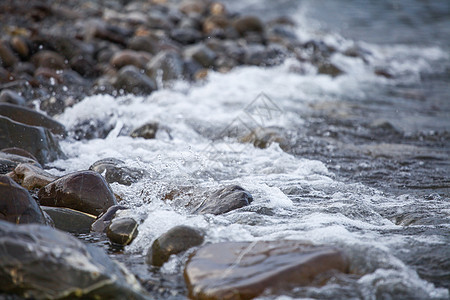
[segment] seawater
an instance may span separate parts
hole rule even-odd
[[[448,86],[439,83],[449,78],[449,47],[438,34],[434,43],[427,34],[435,27],[444,35],[450,27],[440,28],[449,20],[436,17],[436,24],[423,23],[418,37],[414,40],[414,26],[403,23],[392,27],[394,36],[385,31],[396,22],[395,5],[405,6],[403,1],[380,1],[380,5],[365,1],[337,1],[321,5],[314,1],[281,1],[276,10],[269,1],[230,1],[231,9],[288,14],[299,24],[294,30],[302,41],[322,41],[338,50],[330,60],[346,73],[335,78],[319,74],[313,65],[289,58],[281,65],[269,68],[244,66],[225,74],[210,72],[205,82],[191,84],[181,81],[145,97],[100,95],[88,97],[56,118],[70,130],[82,121],[99,120],[114,127],[105,139],[62,141],[62,147],[69,159],[53,162],[51,172],[59,175],[88,168],[95,161],[108,157],[120,158],[129,166],[144,170],[142,179],[128,187],[113,182],[112,188],[131,209],[128,213],[141,222],[138,237],[120,253],[111,252],[112,256],[123,262],[142,279],[157,282],[160,286],[177,292],[164,294],[164,298],[184,298],[181,275],[184,257],[173,257],[158,273],[145,267],[143,257],[155,238],[176,225],[184,224],[204,229],[208,242],[294,239],[341,247],[350,256],[352,275],[339,277],[321,287],[298,287],[280,296],[261,295],[261,299],[298,299],[303,298],[338,299],[358,298],[374,299],[448,299],[450,247],[450,211],[448,185],[425,193],[406,188],[389,189],[389,182],[380,177],[378,185],[340,171],[355,162],[370,175],[372,162],[352,155],[350,159],[327,159],[334,149],[330,143],[328,149],[317,147],[313,136],[310,145],[303,143],[285,151],[276,142],[263,150],[240,142],[231,134],[223,135],[230,128],[245,131],[248,126],[277,126],[292,139],[304,137],[317,107],[324,104],[330,112],[330,116],[319,114],[320,130],[331,130],[334,126],[330,121],[332,112],[355,114],[355,104],[365,108],[375,108],[369,118],[385,118],[406,134],[413,135],[419,131],[449,132]],[[254,201],[250,206],[221,216],[193,215],[161,198],[164,193],[184,187],[215,188],[227,184],[239,184],[253,194]],[[426,76],[435,78],[424,90],[426,99],[441,106],[431,116],[425,112],[411,117],[412,112],[422,112],[428,101],[410,102],[392,92],[422,86]],[[132,139],[121,134],[150,121],[159,121],[160,127],[155,140]],[[416,224],[396,223],[393,216],[410,214],[433,220]],[[366,50],[365,60],[339,54],[353,45]],[[448,149],[437,148],[441,166],[441,174],[448,176]],[[429,3],[429,10],[440,16],[448,6],[446,0]],[[423,1],[410,1],[417,5],[402,11],[410,18],[418,17],[417,6]],[[394,78],[387,78],[375,75],[374,70],[380,67],[387,68]],[[362,124],[361,118],[354,117],[355,128]],[[400,157],[409,148],[400,148]],[[387,37],[385,41],[379,40],[382,33]],[[410,176],[417,176],[412,168]],[[163,279],[174,282],[161,283]]]

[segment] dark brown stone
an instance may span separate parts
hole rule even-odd
[[[0,42],[0,66],[2,66],[6,68],[11,67],[19,61],[19,60],[14,54],[7,42],[1,41]]]
[[[42,50],[32,56],[31,61],[35,64],[37,68],[41,67],[55,70],[59,70],[67,68],[67,65],[64,57],[61,55],[53,51],[47,50]]]
[[[186,282],[189,289],[190,297],[197,299],[251,299],[270,289],[270,293],[276,293],[297,286],[304,286],[314,283],[314,279],[320,276],[322,281],[327,273],[337,272],[348,272],[349,264],[342,252],[332,247],[309,245],[299,241],[286,241],[260,242],[226,242],[207,245],[199,249],[188,261],[184,273]]]
[[[57,177],[52,175],[48,173],[38,166],[34,164],[25,163],[21,163],[8,175],[27,190],[31,190],[37,188],[41,188],[48,184],[57,179]]]
[[[114,194],[106,181],[101,175],[93,171],[81,171],[66,175],[56,180],[39,190],[38,197],[41,205],[56,207],[65,207],[92,214],[96,216],[105,211],[111,206],[117,204]]]
[[[4,175],[0,175],[0,220],[4,220],[15,224],[34,223],[46,224],[45,218],[38,204],[29,194],[26,190],[15,182],[9,177]]]
[[[33,110],[20,106],[8,103],[0,103],[0,115],[7,117],[17,122],[29,125],[35,126],[39,126],[44,127],[48,129],[54,134],[64,136],[66,135],[66,131],[64,125],[43,114]]]
[[[145,124],[137,128],[131,132],[130,136],[134,138],[141,137],[145,139],[154,139],[158,130],[159,124],[158,122],[152,122]]]
[[[249,32],[253,32],[262,33],[264,32],[264,25],[260,19],[258,17],[254,16],[242,16],[233,21],[232,25],[237,32],[242,36]]]
[[[41,206],[41,209],[50,216],[54,223],[54,227],[60,230],[72,233],[89,233],[91,225],[95,220],[95,216],[67,208],[55,207]]]
[[[131,243],[138,234],[138,225],[136,221],[132,218],[121,218],[117,219],[113,219],[109,225],[106,232],[108,237],[110,241],[116,244],[123,245],[127,245]]]
[[[212,214],[217,215],[221,214],[249,205],[253,200],[252,195],[247,191],[241,187],[236,185],[231,185],[223,187],[215,192],[201,203],[192,213],[205,214]]]
[[[116,68],[119,69],[127,65],[132,65],[138,68],[144,68],[146,64],[151,58],[150,54],[146,54],[144,53],[131,50],[125,50],[117,52],[113,55],[110,61],[110,64]]]
[[[176,226],[156,239],[148,251],[146,258],[146,262],[151,265],[157,266],[161,266],[168,261],[171,255],[183,252],[191,248],[202,244],[204,240],[203,233],[196,229],[183,225],[181,226]]]

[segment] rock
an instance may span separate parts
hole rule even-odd
[[[17,122],[33,126],[39,126],[44,127],[50,130],[53,134],[62,136],[66,136],[66,131],[64,125],[43,114],[33,110],[20,106],[8,103],[0,103],[0,115],[7,117]]]
[[[345,256],[338,250],[332,247],[307,245],[299,241],[282,240],[270,242],[259,241],[253,242],[226,242],[207,245],[201,248],[188,260],[184,274],[189,291],[190,297],[197,299],[251,299],[260,295],[264,290],[276,293],[290,288],[312,284],[317,276],[323,277],[324,273],[337,271],[347,273],[349,264]]]
[[[27,103],[26,102],[25,98],[20,95],[14,91],[12,90],[5,89],[1,91],[0,96],[0,102],[10,103],[13,104],[23,106]]]
[[[95,221],[91,226],[91,231],[94,232],[105,232],[112,220],[115,216],[117,211],[126,209],[126,207],[124,206],[119,205],[116,205],[109,207],[107,211],[99,215]]]
[[[149,299],[133,275],[120,264],[110,259],[102,249],[90,245],[84,244],[76,238],[59,230],[47,226],[33,225],[15,225],[0,221],[0,280],[1,284],[0,291],[6,293],[34,299],[73,299],[77,298],[88,299]]]
[[[178,28],[174,29],[170,32],[170,36],[173,40],[178,42],[183,45],[193,44],[198,42],[202,39],[202,35],[200,31],[193,28],[187,28],[189,27],[185,28]]]
[[[323,63],[319,65],[318,69],[318,73],[321,74],[325,74],[334,77],[341,75],[343,72],[343,71],[331,63]]]
[[[46,172],[40,167],[34,164],[24,163],[20,163],[8,176],[10,177],[26,189],[28,190],[32,190],[37,188],[41,188],[53,181],[57,179],[57,177],[50,174]]]
[[[204,13],[207,10],[206,1],[198,0],[184,0],[180,3],[179,8],[179,10],[185,14],[187,15],[196,14],[200,15]]]
[[[63,207],[70,208],[97,216],[102,212],[106,211],[110,206],[118,204],[114,195],[106,180],[99,174],[92,171],[79,171],[64,176],[47,185],[39,190],[38,197],[41,205],[56,207]]]
[[[138,234],[138,225],[136,221],[132,218],[121,218],[117,219],[113,219],[109,225],[106,232],[108,237],[110,241],[116,244],[123,245],[127,245],[131,243]]]
[[[42,166],[36,161],[32,159],[18,155],[1,151],[0,152],[0,174],[6,174],[13,171],[20,163],[27,163],[34,164],[40,167]]]
[[[230,211],[236,209],[249,205],[253,201],[253,197],[250,193],[241,187],[236,185],[230,185],[224,187],[220,189],[215,192],[201,203],[196,209],[194,209],[193,213],[204,214],[212,214],[217,215],[225,213]]]
[[[114,124],[108,122],[103,120],[97,119],[89,119],[85,120],[81,120],[77,122],[69,132],[69,136],[73,137],[74,139],[79,140],[101,139],[106,138],[110,131],[114,128]]]
[[[41,209],[50,216],[54,223],[54,227],[60,230],[72,233],[89,233],[92,223],[95,221],[96,217],[92,215],[67,208],[55,207],[41,206]]]
[[[156,239],[153,243],[146,256],[146,262],[148,264],[160,267],[169,260],[170,256],[176,254],[183,252],[193,247],[201,245],[203,243],[204,239],[203,233],[193,228],[186,226],[176,226]]]
[[[129,40],[128,43],[128,48],[137,51],[144,51],[149,53],[153,55],[156,55],[158,51],[158,44],[157,40],[151,37],[145,36],[135,36]]]
[[[122,68],[119,72],[115,82],[114,87],[118,89],[122,89],[128,93],[139,94],[149,94],[156,90],[157,88],[155,80],[140,72],[139,69],[131,65],[129,65]]]
[[[286,149],[288,146],[288,142],[284,136],[279,128],[275,128],[271,127],[267,128],[262,127],[258,127],[250,132],[249,134],[241,138],[240,141],[244,143],[252,143],[255,147],[259,148],[264,149],[268,147],[275,142],[279,144],[282,149]]]
[[[144,68],[144,67],[148,62],[151,58],[149,54],[146,55],[146,54],[131,50],[125,50],[117,52],[113,55],[110,61],[110,64],[115,67],[119,69],[123,67],[128,65],[132,65],[138,68]]]
[[[28,158],[34,161],[33,164],[40,166],[37,159],[32,154],[25,150],[20,148],[14,147],[10,148],[5,148],[0,150],[1,152],[6,153],[22,156],[23,157]]]
[[[242,16],[233,21],[232,25],[235,30],[242,36],[249,32],[254,32],[261,33],[261,35],[264,31],[264,25],[260,19],[258,17],[254,16]]]
[[[19,60],[15,55],[9,46],[5,41],[0,41],[0,66],[7,68],[10,67],[14,66]]]
[[[46,68],[54,70],[61,70],[67,68],[67,64],[65,58],[61,55],[53,51],[47,50],[43,50],[38,52],[32,56],[31,60],[37,68]]]
[[[198,44],[193,46],[187,47],[185,51],[184,50],[184,54],[188,59],[192,59],[194,60],[201,65],[206,68],[212,67],[214,64],[215,60],[217,57],[216,53],[204,44]]]
[[[29,152],[38,159],[38,161],[42,164],[64,157],[57,140],[53,136],[48,129],[41,127],[27,125],[16,122],[6,117],[0,116],[0,149],[4,148],[17,147],[21,148]]]
[[[150,122],[148,123],[143,125],[138,128],[134,129],[131,133],[130,136],[134,138],[141,137],[145,139],[154,139],[159,126],[159,122]]]
[[[0,175],[0,220],[4,220],[15,224],[34,223],[46,224],[45,218],[38,204],[29,194],[26,190],[15,182],[9,177],[4,175]]]
[[[88,169],[103,175],[108,183],[116,182],[120,184],[126,185],[130,185],[143,177],[143,171],[137,169],[126,167],[124,162],[118,159],[112,158],[106,158],[98,161],[91,165]]]
[[[21,58],[25,59],[29,56],[30,52],[30,48],[29,48],[27,40],[23,37],[19,36],[14,36],[11,40],[11,45],[13,50],[17,53],[18,53]]]
[[[163,81],[167,81],[181,79],[183,75],[183,60],[177,52],[169,50],[161,52],[157,55],[147,64],[146,69],[146,74],[152,78],[155,79],[161,78]]]
[[[230,21],[225,16],[219,15],[212,15],[205,19],[202,26],[202,29],[205,34],[209,35],[213,34],[218,31],[223,31],[230,25]]]

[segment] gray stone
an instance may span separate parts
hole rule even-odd
[[[95,220],[91,226],[91,231],[94,232],[106,232],[107,229],[112,220],[116,215],[117,210],[123,210],[127,208],[124,206],[119,205],[115,205],[110,207],[109,207],[107,211],[99,215],[96,220]]]
[[[127,167],[125,166],[125,162],[114,158],[106,158],[98,161],[91,165],[88,169],[103,175],[107,182],[110,183],[116,182],[120,184],[126,185],[130,185],[143,177],[144,171],[133,168]]]
[[[73,299],[77,298],[88,299],[150,299],[140,285],[134,276],[120,264],[110,259],[104,251],[91,245],[85,245],[75,237],[47,226],[33,225],[14,225],[0,220],[0,279],[0,292],[14,294],[22,297],[36,299]]]
[[[95,220],[95,216],[68,208],[56,207],[41,206],[42,211],[49,215],[53,222],[55,228],[68,232],[73,233],[89,233],[92,224]]]
[[[138,225],[136,221],[132,218],[126,217],[128,218],[116,218],[112,220],[108,227],[106,231],[107,236],[111,242],[121,245],[127,245],[131,243],[138,234]]]
[[[1,91],[0,96],[0,102],[10,103],[13,104],[23,106],[27,103],[26,102],[25,98],[20,95],[14,91],[12,90],[5,89]]]
[[[174,80],[181,79],[183,75],[184,62],[181,57],[177,52],[173,51],[163,51],[157,55],[148,63],[146,67],[146,74],[154,79],[160,78],[164,81]]]
[[[221,214],[249,205],[253,200],[252,195],[247,191],[241,187],[236,185],[230,185],[222,188],[216,191],[210,196],[206,199],[195,209],[194,209],[193,213],[204,214],[212,214],[217,215]]]
[[[115,88],[124,90],[126,92],[136,94],[149,94],[156,90],[157,86],[155,80],[140,72],[140,70],[134,66],[129,65],[122,68],[118,73],[118,75],[114,84]]]
[[[184,52],[184,54],[188,59],[192,59],[194,60],[201,65],[206,68],[212,67],[214,64],[215,60],[217,57],[216,53],[204,44],[196,44],[198,45],[191,46],[187,48]]]

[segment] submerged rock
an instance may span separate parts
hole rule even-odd
[[[212,214],[217,215],[225,213],[230,211],[236,209],[249,205],[253,200],[252,195],[247,191],[241,187],[236,185],[230,185],[220,189],[215,192],[201,203],[192,213],[207,214]]]
[[[9,177],[4,175],[0,175],[0,220],[4,220],[15,224],[34,223],[46,224],[45,218],[38,204],[29,194],[26,190],[15,182]]]
[[[91,165],[88,169],[103,175],[108,183],[116,182],[120,184],[126,185],[130,185],[135,182],[142,178],[143,174],[142,170],[131,168],[125,166],[125,162],[118,159],[112,158],[106,158],[98,161]]]
[[[18,147],[28,151],[39,160],[39,162],[43,164],[64,157],[64,155],[60,148],[57,140],[53,136],[48,129],[41,127],[27,125],[14,121],[9,118],[0,116],[0,148]]]
[[[135,129],[131,132],[130,136],[134,138],[141,137],[145,139],[154,139],[159,126],[159,122],[150,122],[148,123],[143,125]]]
[[[41,188],[53,181],[57,179],[57,177],[52,175],[48,173],[38,166],[34,164],[25,163],[21,163],[8,175],[18,183],[28,190],[31,190],[37,188]]]
[[[68,232],[73,233],[89,233],[91,225],[95,220],[95,216],[67,208],[55,207],[41,206],[41,209],[50,216],[53,221],[55,228]]]
[[[315,278],[320,275],[322,281],[327,272],[348,272],[349,264],[343,253],[333,247],[307,245],[299,241],[284,240],[269,242],[262,241],[252,242],[226,242],[207,245],[197,250],[187,263],[184,274],[187,285],[189,289],[190,297],[197,299],[250,299],[256,297],[266,290],[274,293],[297,286],[304,286],[313,283]]]
[[[127,245],[131,243],[136,237],[138,233],[138,223],[132,218],[128,217],[126,218],[113,219],[109,225],[106,232],[107,236],[112,243],[123,245]]]
[[[46,226],[32,225],[15,225],[0,221],[0,280],[0,292],[18,295],[22,297],[36,299],[72,299],[76,298],[89,299],[149,299],[133,275],[118,263],[112,260],[99,248],[90,245],[86,245],[74,237],[61,231]]]
[[[63,176],[47,185],[39,190],[38,197],[41,205],[56,207],[65,207],[88,213],[97,216],[111,206],[117,204],[114,194],[106,181],[100,174],[92,171],[80,171]]]
[[[183,252],[191,248],[202,244],[204,240],[203,232],[187,226],[176,226],[156,239],[150,247],[146,256],[146,262],[151,265],[157,266],[161,266],[168,261],[171,255]]]

